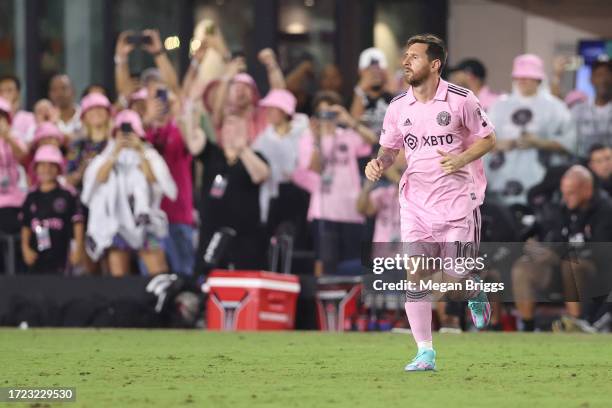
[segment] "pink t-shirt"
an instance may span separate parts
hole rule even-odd
[[[492,92],[488,86],[483,86],[480,90],[478,94],[478,99],[482,107],[487,111],[489,110],[492,105],[496,102],[500,95],[496,93]]]
[[[193,225],[193,209],[192,200],[193,196],[192,185],[192,157],[185,145],[181,136],[180,130],[172,120],[161,128],[147,130],[146,138],[157,150],[166,162],[178,189],[178,196],[174,202],[166,197],[162,199],[161,207],[167,215],[170,223],[175,224],[182,224]]]
[[[36,127],[36,123],[34,114],[28,111],[20,110],[14,115],[11,126],[11,130],[13,131],[13,134],[26,144],[31,143],[34,133]]]
[[[295,182],[310,191],[311,195],[308,213],[308,220],[319,219],[338,222],[355,223],[364,223],[364,217],[358,213],[356,206],[361,181],[357,158],[367,155],[371,148],[369,144],[365,142],[359,134],[352,130],[337,128],[334,136],[322,136],[321,141],[321,152],[324,158],[325,166],[321,175],[308,169],[315,146],[315,139],[309,128],[300,140],[298,159],[298,169],[294,177]]]
[[[376,210],[376,218],[373,238],[373,242],[382,242],[386,243],[393,242],[401,242],[400,223],[400,212],[398,196],[398,187],[396,184],[377,188],[371,192],[369,197],[371,202]]]
[[[381,133],[380,144],[385,147],[395,149],[405,148],[407,167],[400,183],[400,205],[420,218],[429,221],[446,221],[462,219],[483,202],[486,185],[482,164],[473,163],[452,174],[446,174],[442,169],[440,162],[442,158],[438,150],[457,155],[463,152],[477,139],[486,137],[495,130],[472,92],[440,79],[436,94],[433,100],[423,104],[416,100],[411,88],[394,99],[387,110]]]
[[[13,207],[21,207],[26,196],[26,193],[20,189],[18,185],[20,176],[19,173],[19,163],[15,157],[9,144],[0,139],[0,208]],[[26,149],[25,144],[20,140],[15,138],[17,144],[24,150]]]

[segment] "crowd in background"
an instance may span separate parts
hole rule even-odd
[[[402,67],[389,67],[384,53],[374,47],[363,51],[358,62],[359,81],[348,101],[341,96],[342,73],[332,64],[317,72],[311,59],[283,72],[272,49],[259,50],[258,61],[267,71],[267,84],[257,84],[248,73],[244,56],[229,52],[219,31],[203,38],[183,79],[179,79],[156,30],[139,32],[120,33],[115,54],[115,89],[111,91],[92,83],[79,97],[67,74],[56,74],[48,83],[48,99],[40,99],[29,113],[20,104],[20,80],[12,75],[0,75],[0,232],[5,236],[19,236],[19,255],[29,273],[128,275],[138,269],[143,273],[202,274],[211,266],[241,269],[268,269],[268,243],[281,232],[292,234],[298,248],[314,251],[314,274],[360,274],[362,242],[399,242],[398,183],[406,164],[401,154],[380,183],[366,182],[362,176],[363,165],[375,152],[387,106],[407,86],[400,80]],[[514,59],[511,94],[498,95],[486,86],[486,69],[478,60],[469,59],[446,69],[447,80],[474,92],[495,127],[498,142],[494,152],[484,157],[488,183],[487,204],[509,214],[509,218],[495,217],[496,231],[517,231],[505,237],[483,235],[483,240],[525,241],[533,242],[582,240],[612,242],[612,64],[605,59],[592,66],[593,101],[576,91],[561,95],[554,77],[547,81],[544,64],[538,56],[526,54]],[[528,330],[533,323],[535,290],[545,281],[533,269],[550,270],[555,257],[532,257],[530,262],[519,260],[512,270],[513,288],[525,300],[516,304]],[[138,46],[152,55],[155,65],[136,75],[129,70],[130,53]],[[568,302],[568,313],[576,318],[584,314],[577,302]],[[229,247],[218,251],[224,239]],[[262,87],[270,90],[262,97]]]

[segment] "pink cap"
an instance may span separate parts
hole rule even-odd
[[[277,108],[281,110],[290,116],[294,114],[297,101],[292,93],[284,89],[273,89],[260,101],[259,105],[265,107],[273,107]]]
[[[59,148],[55,146],[51,145],[43,145],[38,148],[35,153],[33,163],[34,165],[41,162],[45,162],[52,163],[56,164],[60,166],[61,171],[63,171],[64,161],[63,156]]]
[[[140,100],[146,100],[148,96],[148,92],[146,88],[143,87],[138,90],[130,95],[129,98],[130,103],[133,102]]]
[[[255,81],[249,74],[243,72],[235,75],[232,79],[233,82],[243,83],[248,85],[252,88],[253,92],[253,104],[257,104],[260,98],[260,94]]]
[[[133,130],[139,137],[144,138],[145,134],[141,119],[139,115],[133,110],[126,109],[119,112],[115,117],[114,122],[114,126],[113,131],[115,132],[120,129],[123,123],[127,123],[131,124]]]
[[[110,110],[111,105],[107,97],[105,95],[95,92],[97,93],[91,93],[87,95],[82,99],[81,104],[81,117],[83,117],[86,112],[91,109],[97,107],[102,107],[108,110]]]
[[[532,54],[524,54],[516,57],[513,63],[512,78],[521,78],[541,80],[545,79],[544,65],[541,58]]]
[[[11,106],[9,102],[5,99],[1,97],[0,98],[0,111],[3,111],[8,116],[8,120],[9,124],[11,123],[12,119]]]
[[[56,125],[51,122],[43,122],[38,125],[35,130],[33,142],[35,145],[45,138],[54,138],[58,140],[60,144],[63,144],[65,136],[59,129]]]
[[[564,101],[568,107],[571,107],[578,103],[586,102],[588,99],[588,95],[583,92],[579,90],[576,89],[569,92],[564,99]]]

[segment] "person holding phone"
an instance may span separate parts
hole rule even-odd
[[[145,134],[140,117],[133,111],[125,110],[116,115],[113,137],[102,152],[93,159],[85,171],[81,196],[82,202],[89,207],[86,248],[88,254],[94,262],[106,256],[111,275],[116,277],[125,276],[130,273],[130,254],[136,252],[145,265],[149,273],[153,275],[169,271],[160,241],[168,234],[167,217],[160,207],[162,195],[174,200],[177,194],[176,185],[164,160],[154,148],[144,140]]]
[[[356,206],[361,184],[358,158],[370,155],[371,145],[377,142],[377,137],[371,130],[354,119],[342,105],[340,96],[334,92],[322,91],[315,95],[313,106],[314,115],[310,121],[310,128],[306,130],[299,142],[298,167],[292,178],[297,184],[311,193],[308,215],[308,220],[312,222],[316,256],[315,275],[334,274],[338,262],[360,258],[360,245],[364,218],[357,210]]]

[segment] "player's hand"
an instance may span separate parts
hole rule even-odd
[[[384,170],[383,166],[380,160],[376,158],[371,160],[366,166],[365,171],[366,178],[371,181],[378,181],[383,174]]]
[[[459,155],[452,154],[438,149],[437,152],[443,157],[440,161],[442,168],[446,174],[450,174],[455,172],[463,168],[466,164],[463,158]]]

